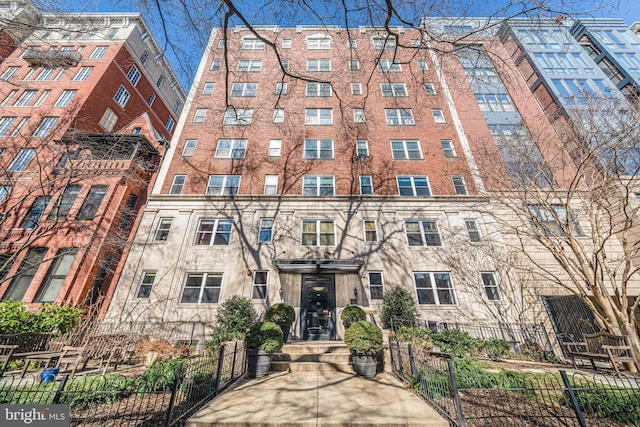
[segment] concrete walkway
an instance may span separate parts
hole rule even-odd
[[[448,422],[440,416],[422,399],[407,389],[404,384],[390,374],[380,374],[371,381],[351,374],[336,372],[279,372],[260,379],[242,378],[232,387],[187,421],[186,427],[222,426],[243,427],[326,426],[366,426],[449,427]]]

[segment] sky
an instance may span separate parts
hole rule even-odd
[[[219,18],[215,13],[216,0],[97,0],[90,2],[74,0],[34,0],[40,3],[48,1],[58,10],[73,12],[141,12],[151,29],[161,48],[165,49],[165,54],[187,93],[192,81],[211,27],[220,25]],[[257,24],[277,24],[288,28],[300,24],[314,24],[317,19],[314,13],[324,17],[336,13],[330,7],[336,3],[330,0],[306,0],[315,6],[311,11],[296,13],[293,5],[285,11],[282,4],[294,5],[296,0],[234,0],[237,7]],[[549,2],[563,2],[556,10],[586,11],[588,15],[596,17],[623,18],[628,25],[640,21],[640,0],[545,0]],[[419,0],[406,2],[397,1],[396,5],[409,4],[439,4],[441,8],[425,9],[418,11],[402,11],[403,15],[418,20],[420,16],[458,16],[457,11],[465,11],[468,16],[486,16],[487,0]],[[191,15],[195,25],[189,26],[183,15],[175,13],[175,4],[192,2],[202,9]],[[368,0],[347,0],[347,4],[355,10],[350,14],[351,25],[359,25],[358,18],[362,17],[365,25],[370,22],[366,15],[356,10],[366,4]],[[522,8],[536,0],[511,0],[518,5],[510,9]],[[492,0],[490,6],[496,8],[505,3],[509,0]],[[164,13],[164,24],[155,6],[160,4]],[[335,24],[343,25],[342,16],[337,16]],[[193,26],[201,30],[194,32]],[[568,2],[575,7],[567,6]]]

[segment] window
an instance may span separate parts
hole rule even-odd
[[[123,108],[125,107],[130,97],[130,93],[121,85],[117,91],[114,97],[114,100]]]
[[[147,104],[150,106],[152,106],[156,98],[156,94],[153,92],[152,92],[149,97],[147,101]]]
[[[11,192],[12,187],[7,185],[2,185],[4,186],[0,186],[0,202],[2,202]],[[2,278],[3,277],[0,277],[0,281]],[[0,258],[0,263],[2,262]],[[1,263],[0,266],[2,265]]]
[[[25,107],[30,105],[30,103],[35,96],[37,92],[36,90],[25,90],[18,99],[14,105],[14,106],[19,107]]]
[[[395,37],[391,37],[377,38],[372,38],[373,48],[376,50],[395,50],[397,45]]]
[[[174,175],[173,181],[171,186],[170,189],[169,194],[182,194],[183,189],[186,179],[187,175]]]
[[[333,140],[325,140],[305,139],[304,144],[304,159],[333,159]]]
[[[268,271],[255,271],[253,275],[253,280],[252,299],[261,300],[265,300],[267,297],[267,283]]]
[[[419,60],[417,61],[418,69],[419,71],[424,72],[429,70],[427,69],[429,69],[426,61],[424,60]]]
[[[142,277],[136,294],[136,298],[143,299],[147,299],[150,297],[154,282],[156,278],[156,272],[146,271],[142,273]]]
[[[306,45],[307,49],[312,50],[323,50],[330,49],[331,39],[327,37],[321,37],[323,38],[317,37],[318,38],[311,37],[306,38]]]
[[[46,81],[50,80],[56,69],[54,68],[43,68],[42,70],[34,80],[37,81]]]
[[[444,157],[448,158],[452,158],[456,157],[456,153],[453,144],[454,143],[450,140],[440,140],[444,155]]]
[[[3,106],[7,106],[15,96],[17,94],[18,90],[11,90],[4,100],[3,101],[1,105]]]
[[[24,257],[16,273],[2,299],[5,300],[22,300],[33,279],[47,252],[47,248],[37,247],[39,248],[30,248]]]
[[[265,49],[265,43],[261,40],[254,38],[247,37],[242,40],[242,43],[241,48],[244,50],[261,50]]]
[[[351,83],[351,91],[352,95],[357,96],[361,96],[362,94],[362,90],[361,83]]]
[[[5,136],[8,132],[16,118],[17,117],[2,117],[0,120],[0,136]]]
[[[253,109],[235,109],[231,108],[225,111],[225,115],[223,121],[223,125],[250,125],[252,122],[253,113]]]
[[[411,125],[415,125],[413,114],[411,109],[385,109],[385,113],[387,125],[390,126]]]
[[[362,124],[365,123],[365,116],[364,109],[353,109],[354,121],[354,123],[358,124]]]
[[[97,46],[93,51],[89,57],[89,59],[101,59],[106,52],[107,50],[107,46]]]
[[[305,109],[305,125],[333,125],[332,109]]]
[[[172,117],[168,117],[164,125],[166,129],[170,132],[173,130],[175,123],[174,119]]]
[[[134,135],[138,135],[142,133],[141,132],[142,128],[140,127],[134,127],[132,131],[133,136]]]
[[[262,61],[257,59],[243,59],[238,61],[236,72],[261,72]]]
[[[204,123],[207,111],[207,109],[205,108],[200,108],[195,110],[194,116],[192,122],[195,123]]]
[[[257,92],[258,84],[256,83],[232,83],[231,96],[236,97],[255,97]]]
[[[291,43],[292,43],[291,39],[283,39],[282,42],[281,46],[283,49],[287,49],[291,48]]]
[[[392,155],[394,160],[403,159],[422,159],[422,155],[420,146],[419,141],[415,140],[392,140],[391,143]]]
[[[302,239],[301,241],[303,246],[335,246],[335,225],[333,221],[319,220],[304,220],[302,223]]]
[[[141,73],[140,72],[135,65],[132,65],[127,75],[127,78],[135,88],[136,84],[137,85],[141,77]]]
[[[420,45],[420,40],[416,39],[411,39],[410,42],[410,46],[413,47],[419,47]]]
[[[495,276],[493,272],[482,272],[481,276],[484,288],[488,301],[499,301],[501,298],[497,282]]]
[[[261,218],[260,223],[259,233],[258,240],[260,242],[273,242],[273,230],[274,218]]]
[[[80,192],[82,185],[68,185],[65,189],[62,195],[58,199],[56,203],[49,214],[47,220],[51,221],[55,221],[59,220],[63,221],[67,219],[67,215],[68,215],[76,199]]]
[[[400,196],[431,196],[429,183],[427,177],[419,176],[397,176],[397,182]]]
[[[99,123],[106,131],[111,132],[115,126],[119,118],[117,114],[116,114],[109,108],[107,108],[104,113]]]
[[[25,170],[27,166],[30,161],[34,156],[36,152],[35,149],[21,149],[20,151],[7,170],[9,172],[20,172]]]
[[[208,272],[206,273],[191,273],[187,274],[184,287],[181,298],[180,303],[207,304],[217,303],[219,298],[219,297],[223,273],[216,273]]]
[[[164,81],[164,75],[160,75],[156,83],[156,86],[159,88],[161,88]]]
[[[280,70],[283,71],[288,72],[289,70],[289,59],[281,59],[281,62],[279,66]]]
[[[372,195],[373,193],[372,177],[370,176],[361,176],[359,177],[360,185],[360,191],[361,195]]]
[[[369,153],[368,142],[367,140],[357,140],[356,143],[356,148],[357,152],[356,153],[357,157],[369,157]]]
[[[147,62],[150,56],[148,51],[145,50],[140,57],[140,62],[141,60],[142,65],[145,65]]]
[[[218,41],[217,48],[219,49],[223,49],[225,46],[225,41],[226,40],[222,39]]]
[[[442,124],[446,123],[446,121],[442,110],[440,109],[431,109],[435,124]]]
[[[507,94],[499,94],[480,93],[475,95],[475,98],[481,111],[485,111],[501,112],[506,111],[508,112],[515,111],[515,107]]]
[[[185,141],[185,144],[182,152],[182,156],[185,157],[191,157],[194,155],[195,149],[197,145],[197,140],[195,139],[189,139]]]
[[[355,40],[350,39],[348,40],[347,41],[347,48],[352,49],[356,49],[357,47],[357,41]]]
[[[422,221],[405,221],[405,229],[409,246],[442,246],[438,225],[436,221],[430,220],[426,220]]]
[[[424,83],[424,85],[425,91],[428,96],[436,96],[437,94],[435,87],[436,86],[432,83],[428,82],[429,83]]]
[[[233,224],[231,220],[221,219],[201,219],[199,223],[196,235],[195,245],[225,245],[223,246],[229,245],[232,226]]]
[[[239,189],[240,181],[240,175],[210,175],[205,193],[207,195],[219,195],[232,196],[237,194]]]
[[[84,81],[86,80],[93,69],[93,67],[81,67],[78,71],[77,73],[72,80],[75,81]]]
[[[154,237],[154,241],[167,241],[172,224],[174,218],[160,218]]]
[[[63,284],[74,261],[77,252],[77,248],[66,248],[58,250],[58,251],[47,272],[41,286],[38,290],[33,302],[38,303],[45,303],[54,302]]]
[[[202,91],[202,95],[212,95],[214,90],[215,84],[214,82],[206,82],[204,86]]]
[[[465,225],[470,241],[476,243],[481,241],[481,236],[475,220],[465,220]]]
[[[325,72],[331,71],[331,63],[330,59],[307,59],[307,72]]]
[[[36,227],[39,223],[44,211],[52,198],[49,196],[37,196],[21,223],[19,228],[32,229]]]
[[[283,109],[274,109],[273,113],[273,117],[272,122],[275,123],[283,123],[284,121],[284,116],[285,110]]]
[[[455,305],[456,301],[450,273],[446,272],[435,273],[427,272],[414,272],[414,278],[417,294],[418,304],[441,305]]]
[[[42,105],[47,97],[49,96],[50,90],[44,90],[38,98],[34,104],[35,107],[38,107]]]
[[[7,81],[11,79],[16,73],[20,68],[21,67],[15,66],[11,66],[7,68],[6,68],[2,74],[0,76],[0,81]]]
[[[452,181],[455,191],[456,195],[468,195],[467,190],[465,182],[463,177],[452,177]]]
[[[378,241],[377,230],[377,225],[375,220],[364,220],[363,224],[364,226],[364,241],[367,242],[374,242]]]
[[[567,213],[566,207],[561,205],[553,205],[550,207],[534,205],[528,205],[523,208],[527,211],[529,221],[534,231],[537,233],[543,234],[548,237],[565,237],[570,229],[573,228],[573,234],[577,237],[583,237],[584,235],[577,222],[573,219],[572,215]]]
[[[281,149],[282,141],[278,139],[273,139],[269,141],[268,156],[271,157],[279,157],[281,154]]]
[[[349,65],[350,63],[350,70],[353,71],[357,71],[360,69],[360,65],[359,60],[355,59],[351,59]]]
[[[108,186],[104,185],[96,185],[91,187],[87,195],[76,216],[76,220],[92,220],[95,216],[99,208],[104,197],[105,197]]]
[[[393,60],[383,59],[379,59],[381,60],[377,60],[377,68],[378,72],[387,72],[391,73],[400,72],[402,71],[401,65],[399,63],[395,63]]]
[[[23,117],[19,123],[18,124],[13,130],[10,135],[11,137],[15,137],[19,135],[21,130],[28,121],[29,119],[29,117]]]
[[[247,140],[242,139],[219,139],[214,157],[217,158],[230,158],[237,159],[244,158],[246,152]]]
[[[379,300],[383,299],[384,292],[383,279],[382,272],[369,272],[368,274],[369,280],[369,284],[370,296],[372,300]]]
[[[306,96],[311,97],[332,97],[332,87],[330,83],[306,82]]]
[[[407,97],[408,95],[405,83],[381,83],[382,97]]]
[[[319,176],[308,175],[303,177],[303,196],[334,196],[334,177],[329,175]]]
[[[265,177],[265,181],[264,194],[267,195],[276,195],[278,190],[278,175],[266,175]]]
[[[56,107],[67,107],[70,103],[76,94],[78,90],[64,90],[60,95],[54,105]]]
[[[210,71],[220,71],[221,67],[221,60],[218,59],[214,59],[211,64]]]
[[[276,84],[276,89],[275,94],[278,95],[285,95],[287,92],[287,83],[284,83],[280,82]]]

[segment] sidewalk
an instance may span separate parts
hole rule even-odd
[[[257,379],[243,378],[232,387],[187,421],[186,427],[223,426],[241,427],[330,426],[369,426],[378,425],[388,427],[402,426],[449,427],[448,422],[437,414],[424,400],[405,388],[404,384],[390,374],[381,374],[371,380],[340,372],[281,372]]]

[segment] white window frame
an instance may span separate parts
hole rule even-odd
[[[382,300],[384,295],[384,281],[383,272],[379,271],[374,271],[372,272],[368,272],[369,290],[370,296],[372,300]],[[372,285],[373,281],[372,280],[372,275],[377,275],[380,279],[380,284],[376,283]],[[373,289],[376,289],[380,287],[380,291],[373,292]]]
[[[353,113],[354,123],[357,124],[362,124],[366,123],[365,117],[365,113],[364,109],[356,108],[353,109]]]
[[[430,82],[425,82],[427,83],[424,83],[425,92],[427,96],[435,96],[437,95],[437,91],[435,87],[434,83]]]
[[[498,282],[496,278],[495,272],[489,271],[480,272],[482,285],[485,292],[485,295],[488,301],[497,302],[502,300],[502,298]]]
[[[372,176],[368,175],[360,175],[359,177],[360,193],[362,195],[373,195],[374,193],[373,185]],[[366,193],[362,190],[366,187],[370,187],[372,191]],[[368,183],[363,182],[363,181],[367,181],[368,179]]]
[[[56,124],[58,120],[58,117],[54,117],[48,116],[49,117],[44,117],[34,132],[32,137],[47,137],[53,129]]]
[[[28,90],[24,90],[13,106],[16,107],[25,107],[29,106],[31,102],[37,93],[39,91],[35,90],[31,90],[27,89]]]
[[[185,174],[177,174],[173,176],[173,177],[171,186],[169,190],[169,194],[182,194],[183,189],[186,182],[187,175]]]
[[[430,183],[428,177],[424,175],[417,176],[417,175],[408,176],[404,175],[402,176],[397,176],[396,179],[398,187],[398,195],[405,197],[428,197],[433,195],[431,191]],[[406,181],[406,179],[409,179],[411,186],[400,186],[400,180]],[[402,188],[411,188],[412,194],[402,194]],[[426,186],[421,185],[416,187],[416,180],[421,180],[419,181],[425,180]],[[428,194],[418,194],[418,189],[421,189],[423,192],[425,187]]]
[[[230,95],[232,97],[255,97],[257,92],[258,87],[258,83],[252,82],[237,82],[232,84]]]
[[[332,159],[334,158],[334,141],[330,139],[304,139],[304,159],[311,159],[315,160]],[[326,157],[329,150],[327,150],[327,146],[330,146],[330,157]],[[311,147],[315,144],[315,148]]]
[[[482,241],[482,236],[479,229],[477,221],[473,219],[465,219],[465,228],[467,232],[470,242],[477,243]]]
[[[0,118],[0,137],[4,137],[9,131],[9,130],[17,118],[18,117],[7,117],[9,116]]]
[[[222,159],[241,159],[245,158],[248,140],[246,139],[219,139],[217,142],[216,150],[213,158]]]
[[[323,82],[306,82],[306,91],[305,96],[310,97],[332,97],[332,87],[331,83]]]
[[[408,97],[408,93],[407,91],[406,84],[402,82],[384,82],[380,83],[382,97]]]
[[[229,246],[231,241],[231,236],[233,229],[233,221],[228,219],[208,218],[201,218],[198,222],[194,243],[195,246]],[[206,244],[207,236],[209,236],[210,241]],[[211,225],[210,230],[208,225]],[[207,226],[206,229],[202,226]]]
[[[253,272],[252,289],[252,300],[263,301],[268,298],[268,271],[262,270],[258,270]],[[264,283],[258,281],[258,277],[260,280],[264,280]]]
[[[20,172],[24,171],[36,153],[35,149],[28,148],[26,149],[21,149],[7,169],[7,172]]]
[[[264,195],[277,195],[278,193],[278,182],[279,176],[274,174],[266,174],[265,177]]]
[[[444,157],[447,158],[456,158],[457,156],[454,145],[452,140],[441,140],[441,146],[443,150]]]
[[[427,219],[423,220],[408,220],[404,222],[406,240],[409,247],[442,247],[442,238],[437,220]],[[409,235],[414,236],[420,236],[420,242],[410,239]],[[418,228],[414,229],[417,224]],[[410,225],[412,229],[409,230]]]
[[[265,43],[261,40],[255,37],[245,37],[242,39],[241,48],[243,50],[264,50],[265,48]]]
[[[432,109],[431,111],[434,119],[434,123],[439,124],[445,124],[447,123],[442,109]]]
[[[287,93],[287,82],[277,82],[276,85],[275,94],[278,95],[286,95]]]
[[[134,87],[137,86],[138,83],[142,75],[141,73],[135,65],[132,65],[128,73],[127,72],[127,77],[128,79]]]
[[[262,68],[262,59],[240,59],[237,64],[236,68],[236,72],[260,72]]]
[[[332,175],[303,175],[302,191],[302,195],[312,197],[329,197],[335,195],[335,177]]]
[[[258,233],[258,243],[268,243],[273,242],[273,235],[275,218],[261,218],[260,221]],[[268,238],[263,237],[263,232],[268,234]]]
[[[103,128],[109,132],[111,132],[119,119],[119,117],[111,108],[107,107],[100,120],[99,123]]]
[[[312,247],[325,246],[335,246],[335,236],[336,232],[335,221],[331,220],[302,220],[301,235],[301,239],[300,241],[302,246]],[[310,236],[314,234],[315,243],[305,244],[305,234]],[[310,225],[314,224],[315,231],[309,231],[305,233],[305,223]],[[331,224],[332,232],[327,231],[323,232],[321,231],[323,225],[328,225]],[[327,244],[323,244],[323,237],[325,237],[325,242],[327,242],[326,238],[330,239]]]
[[[193,120],[192,118],[192,123],[204,123],[206,118],[206,116],[208,109],[206,108],[197,108],[194,113]]]
[[[73,81],[86,81],[88,77],[92,71],[94,67],[92,66],[82,66],[78,71],[72,80]]]
[[[329,108],[306,108],[305,111],[305,125],[329,126],[333,124],[333,109]]]
[[[418,71],[423,72],[425,72],[429,70],[428,64],[426,60],[417,60],[417,63]]]
[[[358,59],[351,59],[349,63],[349,70],[352,71],[359,71],[360,69],[360,63]]]
[[[215,72],[220,71],[222,62],[220,59],[213,59],[210,67],[210,71]]]
[[[6,68],[0,76],[0,81],[7,81],[11,79],[17,72],[22,67],[16,66],[11,66]]]
[[[217,304],[219,301],[219,297],[222,285],[223,273],[221,272],[187,272],[182,288],[180,299],[180,304]],[[198,287],[199,291],[197,301],[184,301],[185,293],[187,290],[187,285],[190,276],[197,276],[202,275],[200,286]],[[203,296],[205,292],[205,289],[213,289],[217,300],[208,302],[203,301]],[[219,285],[207,287],[206,285],[209,278],[214,276],[217,280],[219,275]],[[195,288],[194,286],[189,288]],[[217,293],[215,289],[215,288],[217,288]]]
[[[226,110],[223,120],[223,125],[236,126],[247,126],[252,124],[253,113],[253,109],[242,109],[238,108],[234,109],[231,108]]]
[[[327,36],[309,36],[305,38],[306,49],[311,50],[327,50],[331,49],[331,38]]]
[[[72,89],[70,90],[63,90],[54,104],[54,107],[65,107],[69,106],[69,105],[77,93],[77,90]]]
[[[281,109],[277,108],[273,110],[273,114],[272,123],[278,124],[280,123],[284,123],[285,109]]]
[[[131,96],[130,92],[122,85],[121,84],[113,98],[114,100],[120,107],[125,108],[127,103]]]
[[[168,240],[169,235],[171,228],[173,224],[173,218],[167,217],[161,217],[156,228],[154,235],[153,241],[158,242],[163,242]]]
[[[307,59],[307,72],[329,72],[332,70],[331,63],[331,59]]]
[[[281,48],[284,49],[289,49],[291,48],[292,40],[290,39],[283,39],[282,41]]]
[[[387,126],[415,126],[415,121],[412,110],[413,109],[407,108],[402,109],[398,108],[396,109],[385,109],[385,113],[386,121]]]
[[[354,96],[362,96],[363,92],[362,93],[362,88],[361,83],[357,82],[353,82],[355,83],[351,83],[351,94]]]
[[[282,141],[281,139],[270,139],[269,143],[268,152],[268,157],[280,157],[281,155]]]
[[[182,153],[181,152],[182,157],[193,157],[196,149],[198,140],[196,139],[186,139],[185,142]]]
[[[378,72],[385,73],[402,73],[402,68],[401,64],[394,61],[390,59],[378,59],[376,62],[376,68]]]
[[[413,272],[414,280],[418,305],[442,305],[453,306],[457,305],[457,300],[453,283],[451,272]],[[428,290],[430,291],[431,299],[434,303],[425,302],[421,302],[419,289]],[[438,287],[436,280],[436,275],[446,275],[447,277],[448,287]],[[429,286],[422,286],[418,287],[418,279],[417,274],[428,276]],[[441,302],[439,294],[444,293],[442,292],[447,291],[451,303]]]
[[[204,87],[203,85],[202,95],[212,95],[214,91],[215,87],[215,82],[205,82]]]
[[[391,140],[390,143],[392,152],[392,156],[393,160],[419,160],[423,159],[423,154],[421,149],[420,140]],[[415,154],[416,152],[418,156],[416,158]],[[401,148],[396,146],[401,145]]]
[[[207,184],[205,191],[205,195],[210,196],[233,196],[239,193],[241,179],[241,175],[210,175]],[[216,182],[220,180],[222,182]]]
[[[363,219],[363,234],[364,242],[375,242],[379,241],[378,236],[377,225],[377,221],[373,219]],[[373,224],[373,229],[368,228],[367,225]]]
[[[135,295],[135,299],[149,299],[152,291],[153,290],[153,286],[157,277],[157,271],[153,270],[146,270],[142,272],[142,273]],[[148,283],[148,278],[153,279]]]
[[[451,177],[455,192],[456,195],[468,195],[468,191],[464,177],[460,176],[453,176]]]
[[[368,140],[367,140],[360,139],[356,140],[356,156],[360,158],[365,158],[370,156],[369,151]]]
[[[91,54],[90,53],[89,59],[102,59],[108,48],[108,46],[99,46],[95,47]]]

